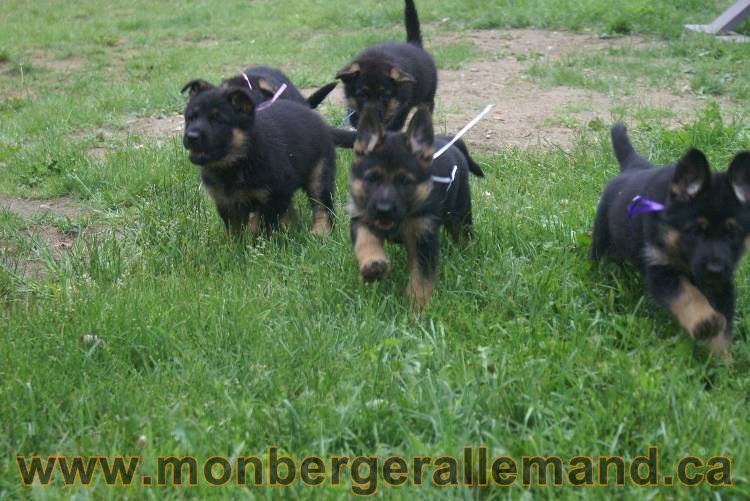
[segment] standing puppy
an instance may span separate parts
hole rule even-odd
[[[694,339],[707,341],[711,352],[727,357],[731,339],[735,304],[733,276],[737,264],[749,243],[747,239],[750,226],[750,152],[743,152],[736,156],[727,172],[711,172],[707,159],[699,150],[691,149],[674,165],[657,169],[634,151],[623,125],[619,124],[612,128],[613,147],[621,168],[621,174],[606,187],[597,212],[590,255],[597,260],[607,255],[617,260],[632,262],[645,278],[647,290],[657,303],[668,310]]]
[[[190,91],[190,99],[185,112],[184,147],[190,151],[190,160],[201,168],[202,183],[213,199],[228,232],[238,235],[247,227],[250,215],[255,214],[267,233],[272,232],[289,209],[293,195],[298,188],[305,189],[313,208],[313,234],[324,235],[331,229],[332,202],[335,172],[335,152],[330,131],[317,114],[305,106],[286,100],[280,100],[260,111],[257,97],[246,87],[216,87],[202,80],[195,80],[184,88]],[[259,229],[251,226],[251,232]]]
[[[389,262],[383,247],[385,239],[406,245],[409,260],[410,278],[406,293],[416,307],[424,306],[431,297],[437,272],[439,255],[439,228],[444,223],[454,239],[470,235],[472,219],[468,173],[483,177],[482,171],[471,158],[462,141],[450,148],[433,162],[433,147],[448,144],[448,138],[434,138],[431,114],[427,108],[418,108],[406,133],[385,132],[375,109],[365,107],[354,146],[355,157],[352,169],[349,209],[351,220],[351,237],[361,276],[367,283],[381,278],[389,271]]]
[[[338,86],[336,82],[327,84],[312,94],[309,98],[305,98],[284,73],[277,69],[264,66],[254,66],[245,70],[243,74],[223,81],[221,85],[225,86],[247,87],[249,81],[253,91],[257,92],[262,100],[270,100],[283,85],[287,86],[280,99],[290,100],[314,109]]]
[[[350,119],[351,124],[356,127],[365,104],[373,106],[388,130],[401,130],[412,108],[425,104],[432,112],[437,86],[437,71],[432,57],[423,49],[419,19],[413,0],[405,0],[405,21],[407,33],[407,43],[388,42],[365,49],[356,56],[352,62],[338,72],[337,77],[343,81],[345,94],[352,112]]]

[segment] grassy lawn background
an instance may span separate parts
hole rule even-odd
[[[487,180],[473,180],[477,239],[463,249],[444,241],[441,273],[433,305],[421,315],[411,313],[402,294],[407,276],[403,250],[390,247],[394,271],[384,283],[366,287],[358,280],[343,209],[351,154],[340,152],[337,190],[338,223],[331,238],[321,242],[307,236],[307,226],[246,247],[229,242],[178,141],[140,142],[123,137],[103,163],[91,159],[86,150],[100,144],[99,128],[124,130],[127,117],[178,112],[185,103],[178,89],[195,76],[217,80],[251,63],[281,65],[301,88],[323,84],[361,47],[387,38],[403,39],[401,1],[288,0],[241,2],[4,2],[0,21],[0,193],[32,197],[71,196],[86,209],[74,218],[25,218],[0,208],[0,280],[0,496],[161,496],[162,489],[109,490],[100,483],[92,487],[21,488],[14,455],[143,455],[142,471],[153,471],[157,455],[256,455],[275,444],[291,455],[457,455],[463,445],[488,445],[492,455],[643,455],[651,444],[658,446],[664,475],[682,455],[727,455],[734,460],[734,487],[720,494],[748,497],[750,366],[747,264],[739,272],[734,365],[724,368],[697,351],[670,319],[644,299],[632,270],[592,265],[586,259],[587,236],[600,190],[615,168],[605,128],[590,128],[569,152],[501,148],[477,158],[486,164]],[[658,47],[628,49],[596,60],[584,54],[531,66],[529,78],[542,85],[566,85],[619,93],[614,77],[643,76],[668,90],[677,72],[698,95],[727,97],[737,105],[729,117],[710,106],[695,122],[674,131],[651,125],[646,114],[625,114],[639,149],[658,162],[672,162],[689,144],[704,148],[715,168],[724,169],[736,150],[750,148],[748,63],[750,44],[725,44],[708,37],[682,36],[682,24],[707,22],[731,2],[626,0],[615,8],[605,0],[567,1],[417,1],[427,36],[478,28],[532,26],[613,34],[631,32],[666,41]],[[390,490],[387,494],[425,497],[522,496],[524,489]],[[466,60],[483,56],[460,39],[435,51],[440,68],[459,67]],[[35,231],[42,224],[79,238],[57,261]],[[532,496],[600,497],[603,491],[532,488]],[[203,486],[182,492],[187,497],[254,494],[240,489],[218,490]],[[327,490],[295,487],[296,495],[347,495],[348,486]],[[658,496],[710,494],[708,488],[655,491]],[[18,271],[31,259],[43,270],[31,276]],[[612,493],[635,498],[645,493],[633,487]],[[81,344],[83,335],[99,336],[105,344]],[[333,124],[343,111],[326,108]],[[584,69],[595,71],[596,78],[579,78]],[[148,437],[145,450],[136,443],[140,435]]]

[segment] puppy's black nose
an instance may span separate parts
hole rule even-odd
[[[385,218],[392,216],[394,211],[394,204],[389,201],[382,201],[377,203],[376,204],[375,209],[378,217]]]
[[[716,276],[720,276],[726,273],[728,268],[725,263],[718,261],[710,261],[705,265],[706,272],[712,275]]]
[[[203,138],[203,134],[198,130],[188,130],[185,134],[185,144],[189,147],[195,147],[200,146]]]

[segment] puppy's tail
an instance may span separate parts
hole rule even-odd
[[[336,147],[351,149],[353,148],[355,140],[356,140],[357,132],[356,130],[347,130],[335,128],[329,128],[333,142]]]
[[[621,172],[628,171],[630,167],[647,165],[647,162],[638,155],[633,146],[628,136],[627,129],[625,125],[621,123],[616,123],[611,130],[611,139],[615,155],[620,165]]]
[[[453,144],[463,153],[466,158],[468,163],[470,172],[477,176],[481,178],[485,177],[485,175],[481,168],[473,159],[470,155],[467,147],[463,140],[461,138]]]
[[[307,99],[309,105],[311,109],[317,108],[325,99],[336,87],[338,82],[333,82],[324,86],[315,92],[309,97]]]
[[[405,21],[407,36],[407,43],[421,47],[423,43],[421,33],[420,23],[415,5],[413,0],[405,0]]]

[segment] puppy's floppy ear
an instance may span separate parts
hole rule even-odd
[[[408,127],[406,134],[406,140],[411,151],[418,160],[421,166],[426,169],[432,165],[433,158],[434,133],[431,113],[427,107],[419,107],[415,113]]]
[[[711,180],[711,172],[709,164],[704,154],[699,149],[690,149],[678,162],[672,181],[671,188],[671,195],[680,201],[686,202],[691,200],[709,187]]]
[[[360,74],[361,70],[359,63],[354,62],[342,68],[336,75],[336,78],[344,81],[352,79]]]
[[[744,204],[750,202],[750,151],[743,151],[735,156],[731,164],[728,172],[730,181],[736,196],[739,201]]]
[[[214,87],[213,85],[206,81],[201,79],[197,79],[189,82],[181,89],[181,93],[186,93],[184,92],[189,91],[189,98],[191,99],[202,92],[210,89]]]
[[[380,120],[377,112],[372,106],[366,105],[363,110],[358,126],[357,136],[353,148],[356,156],[364,156],[369,154],[376,150],[383,142],[385,135],[384,126]]]
[[[278,89],[273,86],[270,82],[263,78],[258,78],[258,86],[263,93],[271,97],[273,96]]]
[[[400,83],[413,83],[417,80],[409,73],[399,69],[395,67],[392,67],[389,73],[389,78],[394,81]]]
[[[226,95],[226,96],[233,108],[239,112],[249,114],[253,112],[255,108],[255,104],[248,89],[244,88],[236,88],[230,88]]]

